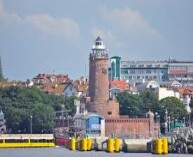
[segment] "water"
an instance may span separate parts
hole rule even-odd
[[[0,157],[142,157],[152,157],[159,156],[161,155],[154,155],[150,153],[126,153],[122,152],[118,153],[109,153],[102,151],[91,151],[87,152],[75,151],[71,151],[65,148],[61,147],[57,147],[55,148],[14,148],[0,149]],[[169,154],[167,155],[162,155],[160,156],[163,157],[183,157],[181,156],[189,157],[193,155],[189,154]]]

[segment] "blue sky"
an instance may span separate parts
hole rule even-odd
[[[0,52],[4,76],[12,80],[24,80],[35,76],[40,73],[68,74],[70,78],[75,79],[81,76],[88,75],[88,60],[94,40],[100,35],[109,51],[110,58],[115,55],[119,56],[124,60],[166,60],[170,57],[180,60],[193,60],[193,0],[0,0]]]

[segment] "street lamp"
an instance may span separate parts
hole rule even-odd
[[[191,127],[191,111],[188,115],[189,127]]]
[[[159,127],[158,130],[158,136],[160,139],[160,132],[161,134],[160,129],[160,115],[157,115]]]
[[[157,127],[158,131],[157,129],[158,133],[158,137],[160,137],[160,115],[157,114],[159,113],[155,112],[155,121],[157,125],[158,129]]]
[[[170,122],[171,124],[170,120],[170,116],[168,116],[168,131],[170,134],[171,127],[171,125]]]
[[[155,121],[157,124],[157,117],[158,113],[156,111],[155,113]]]
[[[169,133],[168,132],[168,112],[166,108],[165,110],[165,134]]]
[[[185,118],[184,116],[183,119],[184,127],[186,127]]]
[[[30,119],[30,134],[32,134],[32,122],[33,116],[31,114]]]

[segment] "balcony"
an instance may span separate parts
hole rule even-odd
[[[103,52],[101,53],[92,53],[90,54],[90,58],[97,59],[108,59],[108,54]]]

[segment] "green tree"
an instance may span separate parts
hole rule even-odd
[[[74,100],[78,98],[74,96],[70,96],[72,97],[65,97],[65,99],[64,104],[66,109],[69,110],[69,114],[70,116],[74,116],[76,112],[76,106],[74,104]]]
[[[187,116],[187,112],[184,105],[180,100],[175,97],[169,97],[165,98],[161,100],[160,101],[160,105],[162,106],[161,115],[161,122],[164,122],[165,121],[164,117],[165,113],[165,109],[167,109],[168,115],[169,116],[173,119],[177,119],[182,120],[184,119],[182,118]]]
[[[143,111],[141,110],[142,108],[143,102],[142,104],[142,99],[137,95],[133,95],[126,92],[122,92],[124,93],[119,93],[118,92],[117,99],[120,105],[120,114],[123,115],[129,115],[131,117],[141,117],[145,115]]]
[[[33,133],[40,133],[40,132],[44,133],[48,133],[52,132],[52,129],[54,125],[54,116],[55,116],[53,108],[50,106],[48,106],[44,104],[38,103],[39,104],[34,104],[34,106],[31,112],[32,112],[32,114],[27,116],[30,118],[30,116],[32,115],[33,116],[32,120],[33,128]]]
[[[158,97],[155,93],[154,91],[147,89],[143,91],[140,93],[141,100],[142,98],[143,106],[142,108],[143,112],[147,113],[145,112],[148,112],[150,109],[153,113],[158,112],[161,110],[161,107],[159,103]]]
[[[6,121],[7,129],[14,133],[23,132],[30,132],[30,116],[33,116],[33,129],[35,133],[39,133],[43,131],[46,132],[50,132],[52,129],[54,125],[53,121],[54,119],[54,111],[61,109],[61,104],[63,104],[65,100],[64,97],[52,95],[48,95],[48,94],[42,92],[36,88],[18,87],[11,87],[7,88],[0,88],[0,107],[3,111],[4,112]]]

